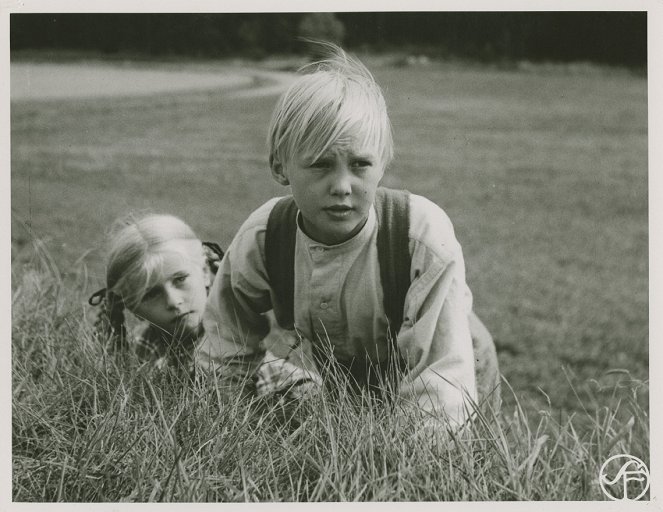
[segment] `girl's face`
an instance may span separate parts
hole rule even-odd
[[[200,264],[201,256],[194,254],[190,246],[177,251],[165,251],[162,256],[162,263],[159,277],[155,285],[147,290],[140,303],[132,312],[137,316],[164,330],[168,334],[180,336],[195,333],[201,323],[206,301],[206,288],[209,284],[210,275],[204,262]],[[191,242],[179,241],[175,243],[191,244]]]

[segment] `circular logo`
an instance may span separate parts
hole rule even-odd
[[[611,457],[602,465],[599,475],[599,483],[603,492],[609,499],[617,501],[622,500],[638,500],[644,496],[649,488],[649,470],[642,460],[636,457],[625,454],[619,454]]]

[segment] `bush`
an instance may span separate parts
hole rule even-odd
[[[343,41],[345,34],[345,28],[342,22],[332,13],[307,13],[301,20],[298,29],[298,35],[303,38],[330,42],[335,43],[340,45]]]

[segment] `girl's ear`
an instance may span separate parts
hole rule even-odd
[[[273,177],[276,182],[284,186],[289,185],[289,181],[287,177],[284,172],[284,168],[282,163],[274,156],[270,156],[270,165]]]

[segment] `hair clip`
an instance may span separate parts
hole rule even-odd
[[[220,259],[222,259],[224,255],[224,252],[218,244],[214,242],[208,242],[204,241],[202,242],[203,246],[207,247],[215,253],[219,258]]]
[[[88,303],[93,306],[96,306],[100,304],[104,299],[106,295],[107,289],[103,288],[92,294],[88,300]]]

